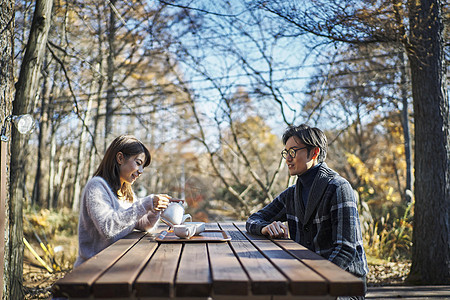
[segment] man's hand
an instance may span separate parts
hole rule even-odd
[[[264,235],[268,235],[272,238],[288,238],[288,227],[284,224],[283,223],[278,221],[275,221],[270,224],[262,228],[261,233]]]

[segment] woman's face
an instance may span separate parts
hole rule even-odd
[[[308,157],[308,151],[303,143],[299,142],[294,137],[290,137],[287,141],[285,147],[286,150],[292,149],[296,150],[297,149],[301,149],[296,151],[295,152],[295,157],[293,158],[288,154],[285,160],[287,165],[291,176],[300,175],[304,173],[313,166],[317,163],[317,159],[313,159],[313,157],[317,158],[314,149],[310,151],[310,155]]]
[[[131,184],[142,174],[143,170],[143,165],[145,161],[145,153],[141,153],[130,157],[127,160],[124,156],[122,152],[118,152],[116,157],[119,167],[121,186],[125,182]]]

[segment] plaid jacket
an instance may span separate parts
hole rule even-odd
[[[301,200],[301,186],[298,179],[296,184],[288,188],[264,208],[250,216],[246,223],[247,231],[254,234],[261,234],[261,229],[274,221],[280,221],[288,223],[290,237],[295,241],[313,251],[344,269],[359,277],[365,276],[368,271],[366,258],[364,250],[355,194],[349,182],[331,169],[323,162],[316,175],[310,190],[306,209]]]

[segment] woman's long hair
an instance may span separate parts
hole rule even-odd
[[[143,165],[144,168],[150,164],[151,160],[151,156],[149,151],[142,142],[141,142],[133,136],[129,135],[121,135],[114,139],[108,148],[98,168],[94,174],[94,176],[99,176],[106,180],[113,192],[122,197],[126,200],[132,202],[133,200],[133,191],[130,184],[125,182],[121,187],[120,178],[120,171],[116,156],[118,152],[122,152],[126,161],[130,157],[141,153],[145,153],[145,161]]]

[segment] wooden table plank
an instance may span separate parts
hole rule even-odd
[[[136,244],[118,261],[99,278],[96,281],[93,285],[93,293],[95,298],[111,298],[130,297],[133,293],[132,289],[134,281],[157,247],[158,244],[154,241],[154,238],[144,237]]]
[[[308,267],[300,261],[295,259],[291,254],[270,240],[263,236],[252,235],[246,232],[245,225],[241,223],[237,223],[236,226],[267,258],[271,260],[274,265],[289,279],[290,283],[289,282],[290,292],[294,295],[326,295],[328,292],[328,284],[326,280]],[[290,242],[295,243],[294,241],[290,240]]]
[[[218,224],[219,223],[205,223],[205,229],[208,230],[214,230],[221,229]]]
[[[174,297],[174,280],[179,261],[179,257],[183,246],[181,243],[161,243],[149,262],[144,268],[142,272],[135,282],[136,297]]]
[[[235,255],[230,247],[229,243],[208,243],[208,251],[211,268],[211,273],[213,284],[213,293],[215,296],[220,295],[248,295],[250,286],[249,283],[249,279]],[[217,224],[208,224],[207,229],[213,230],[220,229]]]
[[[356,296],[364,294],[364,285],[362,281],[350,273],[345,271],[336,265],[313,252],[309,250],[305,247],[297,243],[293,243],[286,240],[276,240],[275,242],[283,248],[289,251],[293,255],[302,261],[306,265],[323,277],[329,282],[329,294],[333,296],[348,296],[346,295]]]
[[[238,257],[251,281],[251,290],[254,295],[286,295],[288,290],[288,279],[280,273],[269,260],[266,259],[246,238],[233,224],[224,224],[220,223],[221,228],[227,231],[231,235],[232,239],[229,243]]]
[[[177,297],[206,297],[210,296],[212,284],[206,244],[204,243],[186,243],[183,248],[177,274],[175,281],[175,293]]]
[[[136,231],[121,239],[79,266],[59,280],[54,284],[53,289],[54,296],[61,297],[79,297],[77,298],[89,297],[91,293],[91,287],[97,278],[109,268],[141,238],[145,236],[146,232],[138,232]]]

